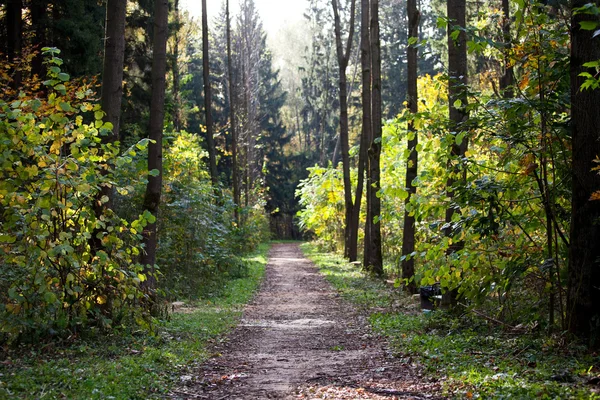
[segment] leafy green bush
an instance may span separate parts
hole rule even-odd
[[[61,60],[56,49],[45,49],[48,56],[48,80],[43,83],[47,95],[44,99],[22,91],[16,100],[9,102],[0,99],[0,195],[0,335],[0,342],[20,340],[25,335],[42,335],[76,331],[89,324],[110,327],[124,317],[131,306],[137,306],[142,295],[138,285],[145,277],[136,259],[140,251],[140,232],[152,216],[146,213],[130,223],[106,209],[98,213],[94,202],[106,203],[108,198],[98,198],[102,185],[112,185],[114,174],[112,165],[122,165],[126,160],[118,155],[118,145],[102,144],[101,137],[109,133],[113,126],[102,121],[104,114],[93,99],[94,93],[90,85],[71,83],[68,75],[60,71]],[[103,245],[94,251],[90,243],[94,235]]]

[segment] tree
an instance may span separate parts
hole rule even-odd
[[[162,188],[163,171],[162,158],[162,143],[163,131],[167,60],[166,45],[168,37],[168,0],[155,0],[154,11],[153,55],[152,70],[152,89],[150,111],[149,138],[151,142],[148,150],[148,165],[149,175],[143,204],[143,208],[152,214],[155,218],[144,228],[143,235],[144,252],[141,257],[141,262],[148,272],[153,272],[156,261],[156,253],[158,241],[156,219],[159,210]],[[147,284],[152,289],[156,284],[156,279],[149,273]]]
[[[206,134],[209,157],[209,169],[212,183],[216,190],[218,180],[216,162],[216,153],[214,141],[213,126],[212,109],[210,77],[209,59],[209,39],[208,28],[207,5],[206,0],[202,0],[202,21],[203,65],[204,102],[205,112]]]
[[[416,188],[413,183],[417,176],[418,166],[418,154],[417,150],[418,140],[418,134],[413,121],[409,121],[408,130],[408,141],[407,146],[409,153],[406,170],[406,189],[408,192],[408,196],[405,201],[404,225],[403,226],[402,259],[401,263],[402,269],[402,277],[407,280],[406,285],[407,290],[412,293],[416,293],[416,285],[414,281],[414,275],[415,269],[414,265],[415,235],[416,230],[414,213],[409,210],[411,197],[416,193]],[[408,31],[409,43],[407,50],[407,107],[412,114],[416,114],[418,110],[417,73],[417,62],[418,50],[415,45],[419,35],[418,29],[420,16],[417,6],[417,0],[407,0],[407,6],[409,33]]]
[[[232,141],[232,180],[233,200],[236,206],[235,208],[234,215],[237,223],[239,223],[239,214],[238,210],[240,203],[240,194],[239,179],[238,175],[239,171],[238,162],[238,145],[236,113],[236,100],[234,86],[233,66],[231,44],[231,22],[230,15],[229,0],[226,0],[226,29],[227,51],[227,69],[229,96],[229,102],[230,106],[229,111],[229,118]]]
[[[459,164],[467,149],[467,140],[463,135],[459,136],[459,132],[468,118],[468,114],[466,110],[467,102],[467,57],[466,34],[463,30],[466,26],[466,0],[448,0],[447,4],[448,26],[448,72],[449,126],[451,134],[455,139],[451,143],[449,167],[450,174],[446,183],[446,192],[449,199],[449,204],[446,210],[443,231],[446,236],[453,237],[459,233],[458,225],[454,219],[456,215],[460,215],[460,210],[455,198],[455,185],[458,178],[465,181],[465,169]],[[447,254],[451,255],[462,249],[464,244],[461,240],[456,240],[449,246]],[[454,303],[456,292],[446,293],[443,299],[444,303]]]
[[[332,0],[332,5],[334,18],[336,49],[339,69],[339,89],[340,111],[340,135],[342,159],[344,187],[345,209],[345,256],[349,258],[350,252],[350,231],[352,227],[351,221],[353,209],[352,188],[350,174],[349,141],[348,110],[348,93],[346,71],[351,53],[354,32],[355,10],[356,0],[351,0],[350,21],[350,25],[345,50],[342,41],[341,25],[338,4],[337,0]]]
[[[381,73],[381,49],[379,19],[379,0],[371,0],[370,30],[371,60],[372,75],[371,79],[372,95],[371,103],[372,133],[368,146],[368,171],[367,200],[367,215],[366,228],[370,234],[370,240],[365,243],[365,248],[369,247],[368,256],[364,266],[370,271],[379,276],[383,275],[383,261],[381,241],[381,224],[380,220],[381,208],[381,200],[378,196],[381,176],[380,163],[382,132]]]
[[[113,143],[119,140],[119,136],[122,96],[123,94],[123,77],[125,46],[125,29],[127,0],[108,0],[106,7],[105,48],[103,67],[101,93],[101,104],[102,108],[105,113],[105,121],[111,123],[113,127],[112,134],[102,140],[106,143]],[[107,208],[112,208],[112,188],[103,186],[101,194],[107,196],[109,200],[106,204]]]
[[[362,85],[362,126],[359,158],[357,191],[356,191],[353,227],[358,227],[358,217],[362,194],[362,186],[364,173],[368,170],[368,146],[371,140],[372,132],[372,117],[371,102],[372,98],[371,87],[371,47],[369,23],[370,23],[370,4],[369,0],[361,0],[361,53]],[[367,209],[367,221],[365,225],[364,241],[363,264],[364,267],[368,267],[370,248],[367,244],[371,241],[371,236],[368,222],[370,213],[369,209]],[[367,199],[369,191],[368,186],[369,181],[367,178]]]
[[[572,196],[571,237],[569,253],[567,306],[569,331],[588,340],[593,347],[600,345],[600,245],[600,204],[598,193],[600,186],[600,178],[597,167],[593,167],[600,154],[600,137],[597,130],[600,125],[600,115],[596,109],[600,101],[600,90],[581,87],[585,81],[595,74],[595,69],[585,65],[587,61],[597,66],[600,56],[600,40],[594,37],[594,31],[600,24],[600,19],[597,12],[600,2],[596,1],[592,3],[596,13],[586,13],[580,9],[590,2],[586,0],[574,0],[572,4],[573,12],[571,23],[571,116],[572,138]],[[590,25],[595,27],[591,30],[585,29]]]
[[[23,35],[22,0],[8,0],[5,9],[5,16],[7,31],[7,35],[6,50],[9,63],[11,63],[21,56]],[[21,71],[16,70],[12,72],[12,87],[17,88],[21,85]]]

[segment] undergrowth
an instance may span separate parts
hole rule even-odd
[[[0,349],[0,399],[138,399],[161,398],[191,369],[204,361],[210,356],[209,347],[238,322],[243,305],[247,303],[257,288],[263,276],[267,258],[268,245],[261,245],[256,253],[243,258],[248,268],[245,276],[228,281],[218,297],[197,301],[187,305],[187,313],[172,313],[169,320],[162,322],[155,335],[149,336],[147,332],[124,329],[115,331],[108,336],[83,339],[74,338],[64,343],[50,343],[31,348]]]
[[[387,338],[396,357],[422,365],[425,373],[444,380],[444,394],[452,398],[535,399],[600,399],[600,387],[597,382],[600,372],[600,355],[590,354],[582,347],[567,342],[562,335],[549,335],[539,332],[514,331],[482,318],[467,310],[460,315],[450,315],[442,311],[427,313],[418,312],[410,298],[381,280],[371,279],[360,271],[360,267],[350,264],[339,256],[320,252],[310,244],[303,244],[302,249],[343,297],[365,311],[375,332]]]

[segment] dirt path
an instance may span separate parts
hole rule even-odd
[[[297,244],[275,244],[271,250],[264,283],[252,304],[247,307],[240,325],[233,331],[225,345],[216,350],[221,355],[208,361],[187,384],[174,391],[172,398],[221,400],[230,399],[410,399],[424,399],[437,398],[430,393],[440,391],[437,382],[424,382],[415,366],[406,359],[395,359],[389,355],[382,340],[371,334],[364,318],[343,301],[318,272],[312,263],[304,258]]]

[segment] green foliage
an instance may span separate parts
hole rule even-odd
[[[136,260],[140,250],[140,233],[152,215],[142,215],[130,223],[103,207],[109,199],[97,197],[102,186],[112,186],[114,181],[112,165],[126,162],[118,154],[118,145],[102,144],[101,138],[109,133],[112,127],[102,121],[104,114],[93,100],[94,92],[90,86],[69,82],[69,76],[61,72],[57,49],[45,49],[48,56],[48,78],[44,83],[47,94],[44,98],[34,97],[28,92],[21,92],[17,100],[10,103],[0,100],[0,131],[4,132],[0,141],[0,277],[0,342],[19,340],[25,335],[32,340],[46,335],[77,331],[92,323],[105,328],[119,324],[130,309],[136,310],[143,295],[138,284],[146,278]],[[101,247],[93,249],[90,244],[94,238],[101,242]]]
[[[181,383],[182,376],[191,375],[199,363],[211,357],[210,346],[239,321],[243,305],[249,301],[262,280],[267,260],[268,245],[262,245],[256,253],[243,257],[243,262],[248,272],[244,278],[230,280],[219,297],[213,297],[206,301],[191,303],[184,308],[185,312],[176,312],[158,327],[156,336],[141,335],[137,332],[115,332],[116,334],[72,342],[61,345],[20,349],[8,354],[8,362],[0,363],[0,398],[37,399],[42,398],[99,399],[163,399],[171,388]]]
[[[185,132],[175,132],[164,137],[164,163],[163,192],[158,216],[159,248],[157,259],[161,275],[159,285],[169,299],[209,297],[215,295],[224,288],[229,280],[246,274],[246,269],[239,256],[254,250],[261,243],[268,240],[268,222],[261,207],[242,211],[246,221],[239,227],[235,225],[233,214],[234,205],[228,193],[224,191],[220,196],[215,195],[205,163],[207,153],[203,150],[200,136]],[[119,181],[137,183],[122,190],[116,200],[116,207],[119,213],[127,215],[135,214],[141,207],[142,194],[145,189],[145,181],[136,181],[139,168],[145,165],[146,152],[134,147],[125,154],[133,160],[128,169],[123,168]]]
[[[343,248],[344,195],[342,173],[341,169],[315,167],[309,169],[309,177],[300,182],[296,194],[300,199],[300,204],[303,208],[298,212],[299,222],[301,229],[312,232],[316,235],[319,240],[331,250]]]
[[[413,300],[392,289],[383,282],[365,275],[355,266],[335,255],[321,253],[312,244],[304,244],[301,249],[319,268],[333,286],[347,299],[368,313],[368,319],[375,332],[390,340],[393,353],[401,361],[422,366],[426,375],[443,382],[444,394],[451,398],[491,398],[548,399],[563,398],[596,399],[600,397],[593,387],[586,384],[587,380],[596,376],[600,365],[600,359],[595,355],[586,354],[584,348],[564,345],[564,338],[557,336],[547,337],[534,332],[535,325],[521,326],[514,330],[468,313],[455,318],[437,310],[429,314],[415,313]]]

